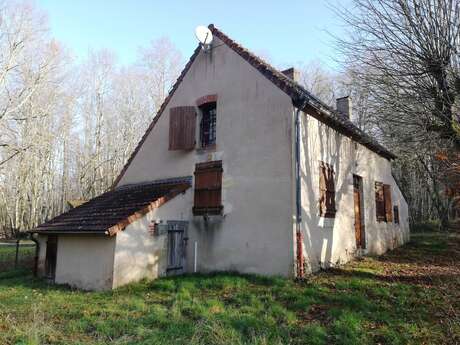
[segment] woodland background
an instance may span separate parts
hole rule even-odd
[[[137,62],[127,66],[119,64],[114,53],[106,50],[90,51],[84,61],[76,63],[69,52],[51,36],[44,13],[29,3],[0,0],[0,236],[11,236],[29,229],[67,209],[69,200],[89,199],[105,191],[109,188],[140,139],[185,63],[179,51],[167,37],[154,40],[148,46],[139,48]],[[353,102],[353,120],[358,127],[371,134],[397,155],[394,173],[409,203],[412,225],[434,223],[443,229],[456,228],[455,219],[460,216],[460,119],[459,115],[460,77],[460,0],[354,0],[354,9],[334,7],[337,14],[350,29],[347,37],[336,38],[337,57],[342,67],[340,72],[331,72],[318,61],[308,61],[295,67],[301,71],[301,83],[312,92],[333,108],[337,97],[351,95]],[[275,66],[281,69],[291,66]]]

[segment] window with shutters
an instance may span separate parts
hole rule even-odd
[[[223,170],[222,165],[222,161],[214,161],[210,162],[196,164],[195,173],[195,181],[194,202],[193,213],[196,215],[218,215],[222,213],[223,207],[221,203],[222,183],[222,176]]]
[[[386,184],[384,184],[383,187],[384,187],[385,207],[385,221],[390,223],[393,222],[393,208],[391,194],[391,186]]]
[[[376,217],[378,222],[393,222],[393,214],[391,194],[391,186],[380,182],[375,182],[375,189],[376,211]]]
[[[320,216],[327,218],[334,218],[336,213],[335,196],[334,170],[332,165],[322,162],[320,162],[319,181],[320,194],[319,205]]]
[[[206,148],[214,146],[216,143],[216,114],[217,116],[216,107],[216,102],[210,102],[200,105],[201,115],[202,113],[200,124],[200,140],[201,148]]]
[[[394,218],[394,222],[395,224],[399,224],[399,207],[396,205],[394,205],[393,208]]]
[[[174,107],[170,109],[169,141],[169,150],[190,150],[195,147],[196,113],[195,107],[191,106],[183,106],[179,107]]]

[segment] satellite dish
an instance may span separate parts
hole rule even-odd
[[[197,26],[195,30],[195,34],[198,40],[203,46],[205,48],[209,46],[212,42],[213,38],[212,32],[205,26]]]

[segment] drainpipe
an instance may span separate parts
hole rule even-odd
[[[304,278],[304,267],[303,244],[303,237],[301,229],[301,223],[302,219],[301,214],[302,210],[301,199],[301,186],[300,163],[300,145],[301,141],[300,134],[301,126],[300,122],[301,110],[305,107],[303,106],[296,109],[295,120],[295,174],[296,206],[296,258],[297,278]]]

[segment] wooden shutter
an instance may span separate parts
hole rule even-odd
[[[334,175],[334,171],[332,166],[324,162],[320,162],[320,169],[319,173],[320,177],[319,185],[320,189],[320,196],[319,200],[320,216],[332,218],[335,217],[336,210],[335,201],[335,190]]]
[[[204,163],[196,164],[195,175],[195,184],[194,205],[193,212],[195,215],[208,214],[221,214],[222,208],[221,202],[222,180],[222,161],[213,161]]]
[[[393,222],[392,205],[391,190],[391,186],[386,184],[384,185],[383,185],[385,204],[385,216],[386,222]]]
[[[377,221],[385,221],[385,203],[384,192],[383,183],[379,182],[375,182],[375,191],[376,211],[376,215]]]
[[[326,201],[327,183],[326,185],[327,177],[327,169],[325,165],[321,161],[320,165],[319,174],[320,178],[319,185],[320,191],[319,206],[320,212],[320,216],[324,216],[326,213]]]
[[[327,174],[327,193],[326,198],[327,216],[332,217],[334,217],[336,212],[335,199],[335,190],[334,175],[335,173],[333,167],[330,165],[328,165]]]
[[[192,106],[184,106],[180,107],[175,107],[170,109],[169,143],[169,150],[192,150],[195,146],[196,117],[196,109]]]

